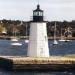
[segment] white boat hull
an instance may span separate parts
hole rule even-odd
[[[53,44],[56,45],[58,44],[57,40],[54,40]]]
[[[21,46],[23,44],[21,43],[11,43],[11,45],[17,46]]]
[[[65,42],[68,42],[72,40],[70,40],[65,40]]]
[[[66,42],[65,41],[67,40],[61,40],[63,39],[59,40],[60,41]]]
[[[29,43],[29,40],[25,40],[25,43]]]
[[[62,42],[68,42],[72,40],[70,40],[58,40]]]
[[[11,38],[11,41],[18,41],[18,39],[16,38]]]

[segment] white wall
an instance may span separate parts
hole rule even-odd
[[[37,22],[39,23],[32,22],[30,25],[30,34],[29,39],[28,50],[28,54],[27,55],[31,57],[49,57],[49,52],[48,43],[47,34],[46,23],[44,22],[45,23],[41,22],[43,23]]]

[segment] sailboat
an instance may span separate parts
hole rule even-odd
[[[59,41],[62,41],[60,42],[64,41],[63,42],[66,41],[64,36],[62,34],[62,27],[61,30],[61,36]]]
[[[16,36],[16,31],[13,31],[13,38],[12,36],[11,41],[18,41],[18,38]]]
[[[14,42],[12,43],[11,44],[11,45],[16,46],[21,46],[23,44],[18,42]]]
[[[12,42],[11,45],[16,46],[21,46],[23,44],[18,42],[18,38],[16,38],[16,29],[15,32],[13,28],[13,35],[14,35],[11,39]]]
[[[54,38],[53,45],[57,45],[58,43],[58,41],[56,39],[56,23],[55,21],[54,33]]]
[[[26,36],[25,43],[29,43],[29,40],[27,38],[27,23],[26,26]]]

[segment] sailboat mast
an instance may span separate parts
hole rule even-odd
[[[62,27],[61,29],[61,40],[62,38]]]
[[[54,40],[56,40],[56,23],[55,21],[54,32]]]
[[[27,22],[26,24],[26,38],[27,36]]]

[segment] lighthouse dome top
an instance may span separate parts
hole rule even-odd
[[[40,5],[38,3],[37,8],[38,9],[34,10],[34,12],[37,11],[43,12],[44,11],[40,9]]]

